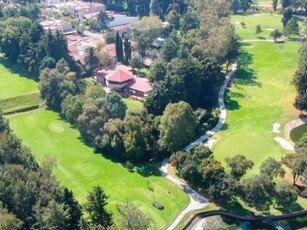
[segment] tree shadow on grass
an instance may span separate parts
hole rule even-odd
[[[226,107],[227,110],[236,110],[240,108],[240,107],[239,103],[235,100],[232,98],[237,97],[237,98],[240,97],[245,97],[242,94],[238,93],[230,92],[227,88],[227,92],[225,93],[224,100]]]
[[[13,63],[2,57],[0,57],[0,64],[4,66],[7,70],[13,74],[16,74],[20,76],[20,77],[24,77],[35,81],[37,82],[38,80],[38,76],[33,75],[29,74],[27,70],[21,66],[17,65],[18,64]]]
[[[224,210],[226,210],[232,212],[236,214],[245,215],[250,211],[246,209],[236,200],[231,200],[233,201],[220,201],[214,202]]]
[[[292,203],[294,204],[282,206],[274,208],[276,209],[283,213],[283,214],[288,213],[299,211],[300,211],[304,210],[302,206],[296,202]]]
[[[235,74],[234,82],[238,85],[249,85],[261,87],[262,86],[261,83],[260,83],[256,81],[257,75],[257,74],[251,67],[251,66],[253,63],[253,58],[252,54],[251,54],[244,49],[242,47],[240,50],[240,53],[238,57],[238,68]],[[250,43],[245,43],[241,45],[244,46],[246,46]]]
[[[144,177],[156,176],[160,176],[162,175],[161,172],[157,166],[147,163],[143,164],[137,165],[136,166],[135,168],[137,173]]]

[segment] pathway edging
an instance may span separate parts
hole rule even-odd
[[[185,215],[186,214],[191,211],[196,210],[203,208],[209,204],[208,200],[204,197],[195,191],[191,188],[172,176],[168,174],[169,158],[163,159],[163,161],[160,169],[164,177],[165,177],[173,183],[180,187],[184,192],[186,192],[190,199],[190,202],[186,208],[181,211],[171,225],[166,229],[171,230],[175,228]],[[215,127],[211,130],[206,132],[206,134],[202,136],[187,146],[182,150],[187,151],[192,149],[209,138],[221,129],[225,123],[226,117],[226,110],[224,100],[224,96],[225,92],[230,80],[236,72],[237,68],[237,62],[232,65],[232,71],[227,74],[223,83],[219,91],[218,98],[218,102],[220,113],[219,121]]]

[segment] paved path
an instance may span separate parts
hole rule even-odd
[[[291,130],[303,124],[306,124],[307,122],[307,118],[298,118],[296,119],[291,121],[286,124],[284,130],[284,134],[287,139],[290,140],[290,134]]]
[[[209,203],[207,199],[198,193],[194,191],[194,190],[177,179],[168,174],[169,159],[167,158],[163,160],[162,165],[160,169],[162,173],[162,175],[185,191],[190,198],[190,202],[188,206],[179,214],[175,220],[166,230],[171,230],[175,228],[184,216],[186,214],[191,211],[200,209],[205,207]],[[218,124],[211,130],[201,137],[184,148],[184,151],[188,151],[192,149],[209,138],[222,128],[225,122],[226,118],[226,110],[224,102],[224,97],[225,91],[229,82],[231,78],[234,74],[237,68],[237,64],[236,63],[232,65],[232,71],[226,75],[224,82],[219,92],[218,97],[218,103],[220,111],[220,116]]]

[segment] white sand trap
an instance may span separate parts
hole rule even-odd
[[[274,123],[273,126],[272,131],[275,133],[280,133],[279,128],[280,128],[280,124],[278,123]]]
[[[206,145],[210,150],[212,147],[214,142],[216,142],[216,139],[214,139],[210,138],[210,140],[209,138],[206,144]]]
[[[272,28],[266,28],[267,31],[274,31],[276,29]]]
[[[232,24],[239,25],[240,25],[240,22],[238,21],[232,21]]]
[[[286,140],[284,138],[280,137],[275,137],[274,140],[280,144],[282,148],[286,149],[287,150],[294,150],[293,146]]]

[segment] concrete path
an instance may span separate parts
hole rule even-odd
[[[304,118],[298,118],[289,122],[285,125],[284,132],[284,136],[285,134],[286,139],[290,140],[290,134],[291,130],[299,126],[307,123],[307,119],[306,117]]]
[[[182,219],[184,215],[191,211],[200,209],[205,207],[209,203],[207,199],[198,193],[194,191],[194,190],[177,179],[168,174],[169,159],[167,158],[163,160],[162,165],[160,169],[163,175],[169,180],[178,186],[185,192],[186,192],[190,199],[190,203],[177,217],[174,221],[166,230],[171,230],[175,228]],[[183,149],[184,151],[188,151],[192,149],[209,138],[222,128],[225,122],[226,118],[226,110],[224,101],[224,97],[225,91],[229,82],[231,78],[234,74],[237,68],[237,63],[232,65],[232,71],[226,75],[224,82],[219,92],[218,97],[218,103],[220,111],[220,116],[218,124],[212,129],[195,141],[193,142]]]

